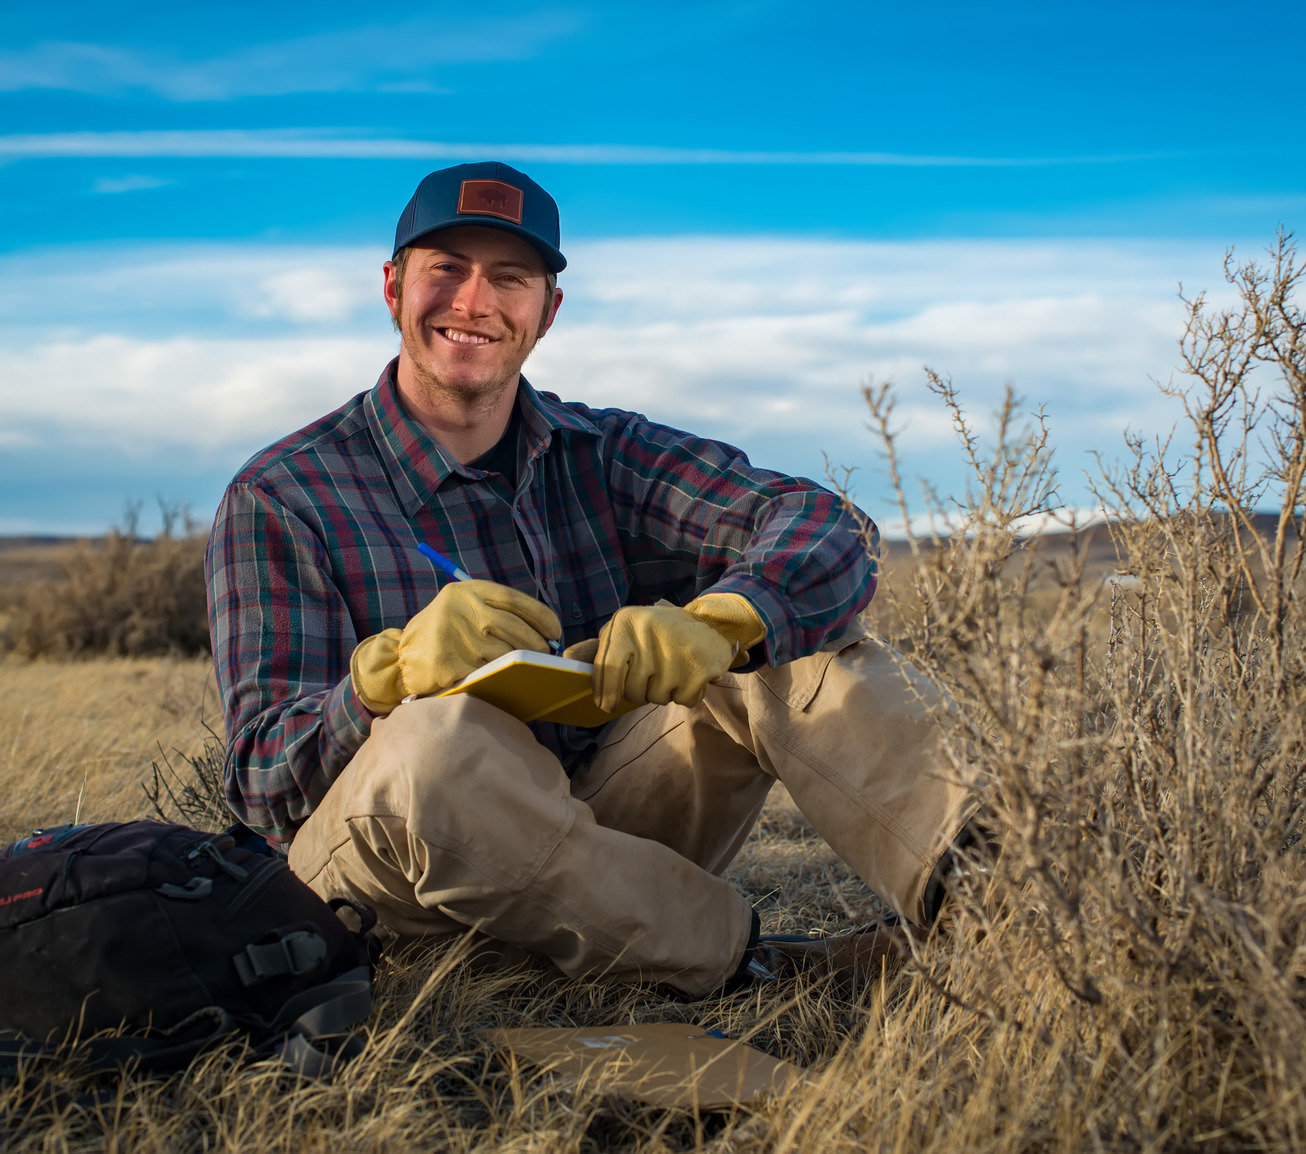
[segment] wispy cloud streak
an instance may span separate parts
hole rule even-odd
[[[291,129],[221,129],[181,131],[72,132],[0,136],[0,160],[79,157],[164,158],[408,159],[474,160],[490,155],[512,162],[581,165],[675,166],[686,165],[956,167],[1037,167],[1120,163],[1154,158],[1145,154],[1056,157],[987,157],[852,151],[759,151],[610,144],[560,144],[466,143],[395,137],[371,138],[339,134],[337,130]]]
[[[47,89],[106,95],[149,93],[176,102],[221,101],[240,97],[333,92],[440,91],[432,79],[450,64],[533,59],[575,32],[585,21],[573,11],[545,11],[459,19],[455,28],[446,21],[420,17],[389,24],[371,24],[331,30],[285,40],[248,43],[236,51],[204,57],[110,43],[47,40],[17,48],[0,47],[0,92]]]

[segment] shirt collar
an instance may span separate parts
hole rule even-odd
[[[521,376],[518,393],[518,401],[527,431],[527,460],[533,459],[549,449],[555,432],[572,433],[601,436],[601,430],[592,422],[552,394],[538,392],[525,378]]]
[[[374,388],[364,398],[364,410],[382,461],[406,515],[412,517],[425,506],[452,474],[472,481],[475,477],[442,448],[404,409],[397,394],[396,379],[398,357],[387,364]],[[548,450],[555,432],[573,432],[601,437],[601,432],[591,421],[562,403],[555,395],[537,392],[524,377],[519,378],[518,400],[527,433],[527,460],[532,460]]]

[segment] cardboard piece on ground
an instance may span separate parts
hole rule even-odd
[[[488,1041],[530,1061],[578,1079],[582,1087],[618,1091],[647,1104],[669,1108],[716,1110],[754,1103],[762,1096],[781,1093],[806,1077],[803,1069],[730,1039],[714,1037],[693,1026],[673,1023],[647,1025],[567,1029],[533,1028],[484,1030],[480,1032]]]

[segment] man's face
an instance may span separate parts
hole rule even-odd
[[[429,391],[467,401],[489,400],[517,382],[521,367],[537,341],[551,325],[562,294],[557,290],[546,308],[546,269],[538,252],[528,242],[501,230],[475,226],[459,226],[434,233],[411,251],[400,292],[393,263],[385,265],[385,298],[402,336],[401,379],[406,367]]]

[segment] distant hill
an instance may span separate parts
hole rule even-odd
[[[60,577],[62,563],[72,556],[81,538],[49,535],[28,535],[24,536],[0,536],[0,585],[20,583]]]

